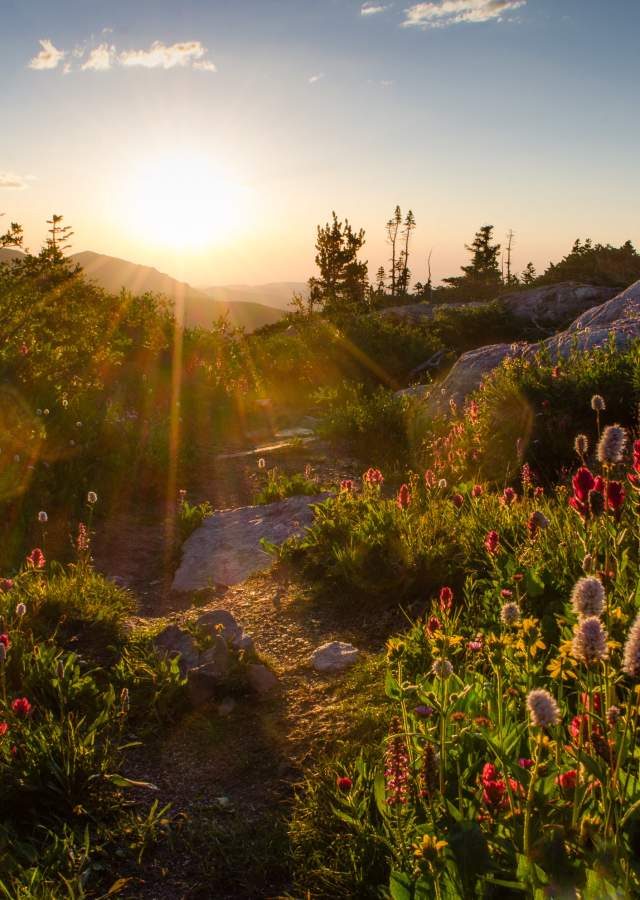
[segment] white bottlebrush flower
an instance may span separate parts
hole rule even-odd
[[[92,505],[96,503],[98,499],[97,494],[93,491],[89,491],[87,495],[87,502]]]
[[[262,457],[258,459],[257,464],[259,469],[263,469],[266,468],[266,460]]]
[[[26,614],[26,606],[24,602],[21,602],[17,604],[16,609],[16,615],[21,618]]]
[[[603,433],[598,445],[597,452],[598,461],[602,464],[615,464],[620,462],[625,448],[627,437],[625,429],[616,424],[608,426],[604,429]]]
[[[571,602],[573,610],[577,616],[581,618],[601,616],[604,608],[605,593],[604,588],[600,580],[592,576],[580,578],[574,586],[571,596]],[[591,559],[588,564],[591,565]]]
[[[573,654],[579,660],[589,665],[608,656],[607,633],[599,618],[595,616],[582,619],[575,627],[573,642]]]
[[[591,397],[591,408],[597,412],[601,412],[605,410],[606,406],[604,398],[600,395],[596,394]]]
[[[560,717],[559,710],[557,703],[548,691],[541,689],[535,689],[530,691],[527,699],[527,704],[532,725],[536,727],[544,728],[557,725]]]
[[[628,634],[624,649],[622,670],[628,675],[635,680],[640,680],[640,613],[636,618]]]
[[[500,615],[501,621],[508,626],[513,626],[520,620],[521,612],[517,603],[512,601],[507,601],[502,607]]]
[[[47,523],[48,519],[48,514],[44,511],[40,511],[38,514],[38,521],[42,524],[43,524]]]

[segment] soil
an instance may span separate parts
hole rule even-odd
[[[332,746],[342,730],[346,710],[344,676],[320,676],[310,667],[310,655],[318,645],[335,638],[353,643],[367,654],[379,650],[393,627],[395,613],[358,613],[349,620],[336,597],[318,604],[307,588],[280,567],[232,588],[221,587],[193,610],[193,598],[171,594],[169,584],[178,559],[172,550],[172,516],[157,510],[122,510],[107,518],[96,534],[95,566],[108,575],[120,577],[139,599],[138,613],[131,626],[183,621],[208,609],[221,608],[230,611],[254,640],[258,652],[278,675],[279,687],[266,697],[252,694],[219,698],[214,704],[184,713],[147,746],[130,756],[128,776],[156,784],[158,805],[171,804],[172,842],[162,842],[147,854],[143,878],[131,878],[124,896],[149,900],[273,898],[291,896],[286,839],[287,808],[304,767]],[[216,509],[250,503],[260,484],[255,457],[212,462],[196,473],[186,487],[191,503],[208,499]],[[358,466],[332,457],[320,443],[285,449],[269,460],[291,474],[310,464],[322,483],[355,476]]]

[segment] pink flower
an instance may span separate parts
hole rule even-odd
[[[352,493],[354,485],[352,479],[345,479],[340,482],[340,490],[347,493]]]
[[[43,552],[38,548],[34,548],[31,552],[26,558],[29,565],[36,569],[40,569],[44,568],[46,562]]]
[[[613,512],[616,519],[619,518],[625,498],[625,494],[623,486],[621,482],[613,481],[607,483],[607,507]]]
[[[368,484],[372,486],[380,486],[384,482],[384,478],[379,469],[370,468],[363,474],[363,480]]]
[[[481,496],[484,492],[482,485],[477,484],[471,489],[471,494],[472,498],[477,498]]]
[[[439,619],[435,616],[431,616],[428,621],[427,630],[432,634],[437,632],[440,628],[440,623]]]
[[[575,789],[577,780],[577,774],[576,770],[569,770],[558,775],[556,779],[556,783],[563,791],[570,791]]]
[[[352,788],[353,782],[349,777],[344,776],[342,777],[336,777],[336,784],[339,790],[343,792],[348,792]]]
[[[513,592],[509,589],[507,588],[503,588],[500,592],[500,596],[504,599],[509,599],[513,596]]]
[[[16,716],[26,718],[30,714],[32,707],[26,696],[21,698],[17,698],[12,702],[11,707]]]
[[[399,508],[404,510],[408,508],[411,502],[411,494],[409,488],[406,484],[402,484],[398,492],[396,503]]]
[[[481,651],[483,646],[482,641],[478,640],[474,640],[467,643],[467,649],[472,652],[477,652]]]
[[[7,592],[11,590],[14,586],[14,581],[8,578],[0,580],[0,591]]]
[[[22,355],[26,355],[29,353],[29,349],[27,345],[23,342],[20,347],[20,352]]]
[[[491,530],[486,536],[484,543],[484,545],[489,554],[493,556],[497,554],[500,548],[500,541],[498,533],[494,530]]]
[[[510,487],[506,487],[503,492],[501,499],[501,503],[506,506],[510,506],[514,503],[517,498],[516,491]]]
[[[11,643],[10,639],[8,635],[9,634],[3,633],[1,634],[0,635],[0,644],[4,645],[6,651],[10,648],[11,644]]]
[[[464,502],[464,498],[462,494],[456,492],[451,498],[452,503],[456,508],[460,508]]]
[[[448,613],[451,611],[453,602],[453,590],[449,587],[445,586],[440,589],[439,601],[441,612]]]
[[[9,729],[9,725],[5,722],[0,722],[0,737],[4,737],[7,733]]]
[[[533,760],[529,758],[520,758],[518,761],[518,765],[522,768],[526,769],[530,769],[533,765]]]
[[[539,498],[543,496],[544,494],[544,488],[540,486],[534,488],[534,496],[535,498]]]
[[[437,481],[436,474],[430,469],[425,472],[424,478],[426,487],[430,489],[434,487]]]

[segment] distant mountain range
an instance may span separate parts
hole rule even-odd
[[[221,316],[227,315],[231,324],[243,327],[249,332],[281,319],[294,290],[306,287],[295,283],[280,283],[261,286],[242,286],[214,287],[203,290],[196,289],[185,282],[181,282],[155,269],[113,257],[88,251],[71,254],[71,260],[79,264],[89,278],[111,293],[118,293],[123,287],[135,294],[150,292],[162,294],[175,304],[183,301],[185,305],[185,324],[192,326],[208,327]],[[0,247],[0,264],[20,255],[19,251]]]

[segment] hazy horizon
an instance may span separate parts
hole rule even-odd
[[[640,9],[629,0],[604,3],[593,0],[451,0],[422,3],[268,0],[225,3],[112,2],[106,10],[71,0],[52,6],[40,0],[8,1],[2,16],[0,67],[6,94],[18,99],[5,113],[5,137],[0,152],[0,212],[25,226],[26,245],[35,250],[45,236],[45,221],[55,211],[74,227],[73,253],[86,249],[150,266],[195,286],[304,281],[313,273],[315,228],[335,212],[368,234],[364,250],[371,278],[388,257],[384,226],[397,203],[418,219],[410,265],[415,280],[423,280],[430,248],[434,281],[455,273],[465,261],[464,246],[482,223],[492,223],[499,242],[510,228],[515,231],[514,265],[519,272],[530,259],[539,270],[566,254],[576,236],[618,244],[627,239],[640,243],[635,147],[640,126],[630,116],[637,101],[634,64]]]

